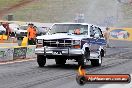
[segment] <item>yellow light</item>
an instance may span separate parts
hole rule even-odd
[[[75,45],[72,47],[77,48],[81,48],[80,45]]]

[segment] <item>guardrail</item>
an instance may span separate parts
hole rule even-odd
[[[32,45],[30,46],[24,46],[10,47],[0,47],[0,61],[9,61],[19,59],[32,58],[36,57],[34,51],[35,51],[35,47],[37,46]]]

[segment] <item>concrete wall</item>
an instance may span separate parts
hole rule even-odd
[[[35,51],[35,47],[33,44],[32,46],[28,46],[22,47],[23,46],[11,47],[0,47],[0,61],[8,61],[18,59],[32,58],[35,58],[36,56],[34,52]]]
[[[0,61],[6,61],[13,60],[13,55],[14,49],[13,48],[9,48],[5,47],[6,48],[2,47],[4,48],[0,48]]]

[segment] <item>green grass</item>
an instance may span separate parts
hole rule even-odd
[[[78,1],[70,0],[38,0],[40,1],[36,1],[36,3],[32,3],[29,5],[27,5],[27,6],[20,9],[18,10],[20,11],[14,11],[13,13],[15,17],[16,20],[32,21],[48,22],[66,22],[73,21],[76,14],[82,10],[83,10],[86,8],[82,5],[86,5],[85,6],[89,4],[88,1],[88,0],[85,1],[87,2],[82,2],[82,0],[76,0]]]
[[[105,23],[105,19],[106,21],[110,17],[114,17],[113,20],[117,20],[117,7],[118,7],[115,0],[79,0],[37,0],[20,8],[16,10],[11,12],[14,16],[15,19],[13,20],[25,21],[29,21],[46,22],[73,22],[77,13],[83,13],[85,14],[85,18],[86,22],[98,24]],[[132,18],[132,5],[122,5],[121,10],[122,8],[122,13],[124,13],[123,17],[120,19],[119,17],[119,21],[118,23],[114,23],[114,26],[120,26],[131,27],[132,19],[129,18]],[[10,3],[14,3],[13,2],[17,3],[21,0],[11,0],[11,1]],[[1,1],[2,4],[5,1],[10,1],[10,0],[2,0]],[[16,1],[18,2],[15,2]]]
[[[0,0],[0,10],[5,9],[3,8],[7,8],[11,6],[20,2],[22,0]]]
[[[85,15],[86,22],[93,23],[98,23],[103,22],[103,20],[107,17],[114,16],[115,12],[112,11],[115,10],[114,6],[115,6],[114,2],[116,1],[112,0],[108,1],[104,0],[97,1],[89,0],[39,0],[37,1],[32,3],[16,11],[11,12],[14,14],[15,20],[27,21],[31,21],[48,22],[73,22],[75,19],[77,13],[84,13]]]

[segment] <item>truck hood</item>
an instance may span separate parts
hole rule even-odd
[[[47,40],[58,39],[69,39],[80,40],[84,38],[87,38],[89,36],[87,35],[77,35],[64,33],[58,33],[56,34],[48,35],[38,36],[37,39],[43,39]]]

